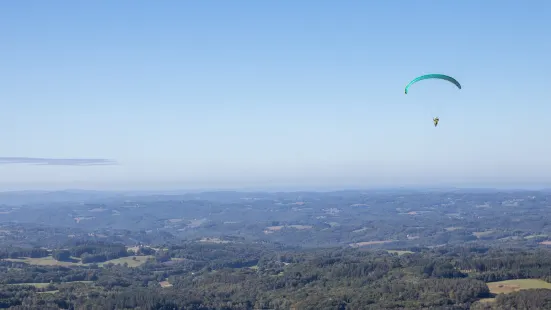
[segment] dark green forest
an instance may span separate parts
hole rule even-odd
[[[88,195],[55,193],[30,195],[0,194],[0,307],[14,309],[365,309],[551,309],[551,215],[548,211],[551,192],[454,191],[428,192],[409,191],[387,192],[343,191],[323,193],[252,193],[220,192],[177,195],[154,195],[132,196],[105,194]]]
[[[534,279],[551,280],[551,251],[498,248],[479,246],[447,247],[398,255],[375,249],[330,248],[305,250],[289,249],[277,244],[203,244],[188,242],[158,250],[141,266],[132,268],[125,264],[120,265],[106,264],[100,267],[96,264],[66,267],[62,266],[35,266],[12,260],[3,260],[0,264],[0,307],[16,309],[434,309],[542,309],[551,304],[550,290],[530,290],[499,296],[491,303],[477,302],[481,299],[493,297],[486,282],[514,279]],[[64,250],[74,254],[82,253],[83,249],[104,256],[118,246],[101,243],[77,244]],[[11,257],[33,253],[13,249],[3,255]],[[162,287],[161,282],[171,285]]]

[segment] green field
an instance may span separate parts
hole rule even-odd
[[[86,266],[91,264],[84,264],[77,258],[75,258],[76,262],[70,262],[56,261],[53,257],[49,256],[48,257],[38,258],[27,258],[9,259],[5,259],[6,261],[21,262],[27,263],[31,265],[48,266],[64,266],[68,267],[73,266]],[[100,263],[98,263],[99,267],[109,263],[117,264],[121,264],[128,263],[128,267],[137,267],[145,263],[149,258],[153,258],[153,256],[130,256],[126,257],[115,259]]]
[[[532,235],[524,237],[525,239],[530,240],[528,239],[540,238],[544,238],[548,237],[548,236],[544,234],[540,234],[538,235]]]
[[[44,288],[51,284],[49,283],[18,283],[16,284],[10,284],[13,285],[28,285],[33,286],[37,288]]]
[[[127,263],[129,268],[130,267],[137,267],[145,263],[148,259],[152,259],[154,257],[152,256],[130,256],[126,257],[110,260],[103,263],[97,264],[100,266],[110,263],[117,265],[119,264],[121,265],[125,263]]]
[[[49,283],[18,283],[16,284],[9,284],[12,285],[29,285],[33,286],[37,288],[44,288],[51,284]],[[74,281],[70,282],[63,282],[63,284],[76,283],[80,283],[89,284],[94,282],[92,281]],[[60,284],[58,283],[53,283],[53,285]]]
[[[484,303],[489,302],[495,302],[495,298],[483,298],[478,301]]]
[[[515,292],[520,290],[531,289],[536,289],[540,288],[547,289],[551,289],[551,283],[549,283],[539,279],[518,279],[514,280],[510,280],[495,282],[491,282],[487,283],[491,293],[496,294],[501,294]]]
[[[489,230],[485,231],[473,232],[473,235],[477,237],[478,238],[479,238],[490,235],[491,234],[495,232],[492,230]]]
[[[54,290],[52,291],[47,291],[41,292],[37,292],[37,294],[54,294],[60,291],[58,290]]]
[[[507,294],[515,292],[522,290],[533,289],[551,289],[551,283],[549,283],[539,279],[517,279],[515,280],[510,280],[495,282],[488,282],[487,285],[490,290],[491,294],[496,295],[503,294]],[[494,302],[496,298],[484,298],[479,301],[482,302]]]
[[[72,266],[85,265],[80,262],[80,260],[77,262],[68,262],[58,261],[53,258],[54,257],[49,256],[48,257],[38,258],[25,258],[9,259],[5,259],[6,261],[19,262],[27,263],[31,265],[48,266]]]
[[[388,253],[393,254],[401,255],[408,254],[412,254],[415,252],[410,251],[394,250],[387,250]]]
[[[495,282],[488,282],[487,284],[491,294],[496,295],[503,294],[507,294],[515,292],[522,290],[533,289],[551,289],[551,283],[549,283],[539,279],[518,279],[514,280],[510,280]],[[495,302],[495,297],[490,298],[483,298],[478,301],[484,303],[489,302]]]
[[[454,227],[449,227],[445,228],[445,230],[450,232],[453,231],[464,229],[463,227],[458,227],[452,226]]]

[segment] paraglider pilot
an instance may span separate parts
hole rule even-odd
[[[438,124],[439,120],[439,118],[438,117],[434,117],[433,120],[435,128]]]

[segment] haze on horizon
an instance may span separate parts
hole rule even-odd
[[[275,188],[347,188],[418,186],[519,187],[551,185],[551,144],[547,143],[551,125],[544,116],[551,115],[547,76],[551,65],[551,2],[539,0],[524,4],[518,1],[406,2],[302,2],[291,1],[255,2],[237,0],[214,5],[204,2],[95,1],[91,3],[23,1],[13,1],[0,4],[0,36],[4,45],[0,52],[0,158],[32,158],[31,162],[0,162],[0,190],[81,188],[86,189]],[[464,85],[461,90],[432,80],[414,86],[406,97],[402,88],[413,78],[424,73],[445,73],[455,77]],[[113,164],[74,165],[85,159]],[[433,115],[442,119],[437,129],[432,126]]]

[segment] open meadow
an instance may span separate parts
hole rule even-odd
[[[29,258],[5,259],[6,261],[19,262],[27,263],[31,265],[42,266],[62,266],[66,267],[77,266],[87,266],[92,264],[83,264],[79,258],[73,258],[74,262],[58,261],[51,256],[41,258]],[[111,263],[117,265],[127,263],[129,267],[137,267],[145,263],[149,259],[153,259],[153,256],[127,256],[129,257],[124,257],[106,261],[96,265],[101,266]]]

